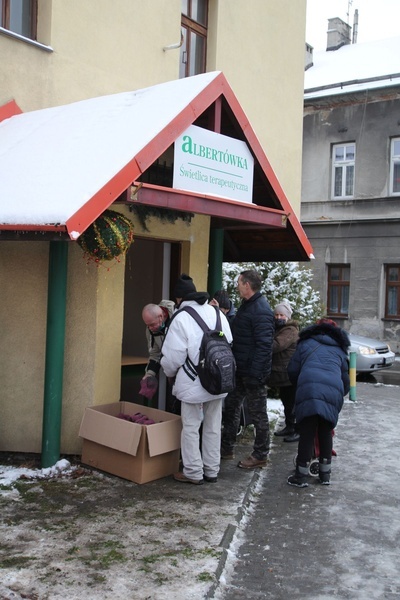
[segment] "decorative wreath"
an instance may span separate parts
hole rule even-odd
[[[106,210],[103,214],[98,217],[85,231],[77,240],[79,244],[89,259],[97,263],[110,260],[115,259],[125,254],[133,242],[134,227],[132,222],[125,216],[113,210]]]

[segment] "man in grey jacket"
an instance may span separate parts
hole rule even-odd
[[[161,351],[168,325],[174,311],[174,302],[167,300],[163,300],[158,304],[147,304],[142,311],[142,318],[146,326],[146,336],[148,347],[149,359],[145,369],[145,374],[141,381],[140,395],[150,400],[152,399],[157,390],[158,382],[157,378],[160,368]]]

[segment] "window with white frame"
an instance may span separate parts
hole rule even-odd
[[[332,154],[332,199],[345,198],[352,198],[354,194],[355,153],[356,147],[354,143],[335,145],[334,144]]]
[[[0,0],[0,26],[8,30],[30,39],[36,40],[37,28],[37,0]]]
[[[391,153],[390,176],[390,195],[396,195],[400,194],[400,138],[393,138],[391,141]]]

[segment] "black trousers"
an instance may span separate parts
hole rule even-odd
[[[280,398],[282,402],[284,408],[285,422],[286,427],[295,430],[295,417],[294,412],[296,387],[291,385],[289,386],[280,387]]]
[[[297,461],[302,466],[306,466],[315,455],[316,457],[315,448],[316,433],[318,437],[319,447],[319,456],[320,460],[327,459],[329,463],[331,462],[333,441],[332,440],[332,423],[317,415],[304,418],[300,423],[297,423],[296,427],[300,435],[298,447],[298,454]]]
[[[269,452],[270,442],[270,438],[269,423],[267,411],[267,389],[266,385],[261,385],[256,388],[248,388],[242,378],[238,377],[236,383],[236,388],[228,394],[225,400],[222,437],[221,442],[221,446],[225,452],[232,452],[236,441],[236,437],[240,420],[241,407],[246,398],[247,407],[251,421],[255,428],[255,438],[252,455],[259,460],[265,459]]]

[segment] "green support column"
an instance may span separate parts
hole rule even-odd
[[[46,351],[42,440],[42,448],[41,463],[43,468],[52,466],[60,459],[62,398],[65,334],[66,308],[67,267],[68,259],[68,242],[50,242],[49,259],[48,284],[47,328],[46,337]]]
[[[215,229],[210,231],[209,252],[208,281],[208,291],[211,296],[218,290],[222,288],[222,272],[223,254],[224,230],[220,229]]]
[[[356,401],[356,356],[357,356],[356,352],[352,351],[350,351],[350,366],[349,370],[350,382],[350,386],[349,399],[352,401]]]

